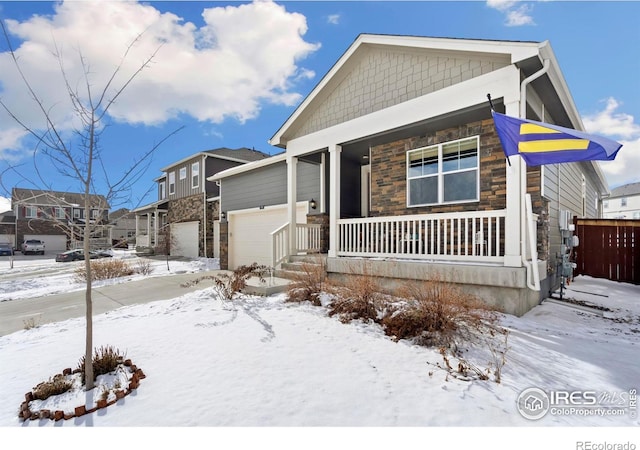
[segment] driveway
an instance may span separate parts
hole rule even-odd
[[[180,287],[182,283],[208,275],[214,275],[220,271],[203,272],[172,275],[150,278],[94,288],[92,292],[93,308],[93,314],[96,315],[125,306],[162,300],[166,300],[209,287],[212,282],[205,282],[189,288]],[[32,321],[37,325],[55,322],[78,317],[85,317],[85,291],[81,290],[62,294],[0,302],[0,336],[12,333],[24,329],[26,321]]]

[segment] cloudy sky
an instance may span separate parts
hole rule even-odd
[[[253,147],[268,153],[280,152],[266,142],[360,33],[377,33],[551,42],[587,131],[611,137],[625,144],[616,161],[602,165],[611,187],[640,180],[640,33],[636,23],[640,13],[639,2],[527,2],[504,0],[465,2],[365,2],[318,1],[314,2],[133,2],[76,0],[61,2],[0,2],[0,16],[25,76],[60,131],[67,137],[78,119],[71,114],[60,64],[61,60],[68,84],[81,100],[86,99],[89,84],[95,99],[113,76],[107,98],[153,55],[152,59],[119,96],[103,120],[100,147],[108,173],[119,175],[138,157],[181,127],[185,127],[162,144],[131,191],[130,207],[154,201],[153,181],[161,167],[199,151],[220,147]],[[0,107],[0,196],[7,196],[12,186],[40,187],[44,181],[56,190],[78,190],[74,180],[60,176],[42,157],[36,157],[37,173],[34,167],[34,141]],[[0,42],[0,98],[16,117],[35,130],[46,127],[42,115],[13,64],[6,39]]]

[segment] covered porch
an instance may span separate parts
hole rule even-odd
[[[158,202],[133,210],[135,217],[135,246],[143,248],[154,248],[159,245],[162,236],[163,228],[167,225],[168,203],[167,201]]]

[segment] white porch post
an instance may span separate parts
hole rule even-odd
[[[523,185],[526,181],[526,167],[520,156],[511,156],[507,165],[506,172],[506,206],[507,212],[505,220],[505,252],[504,265],[510,267],[522,267],[521,245],[522,235],[521,237],[522,226],[521,213],[523,202]],[[513,101],[508,103],[505,97],[505,102],[506,114],[514,117],[519,117],[519,101]],[[523,172],[525,180],[523,182]]]
[[[148,246],[151,246],[151,213],[147,213],[147,236]]]
[[[287,216],[289,224],[289,255],[297,253],[296,230],[297,218],[296,214],[297,192],[297,166],[298,158],[292,156],[286,158],[287,164],[287,190],[288,212]]]
[[[135,239],[136,247],[138,244],[139,224],[139,216],[137,213],[135,216]]]
[[[340,217],[340,184],[341,162],[341,145],[333,144],[329,146],[330,159],[329,196],[329,244],[328,257],[337,257],[338,245],[338,221]]]
[[[157,209],[155,209],[153,213],[154,221],[154,245],[158,245],[158,232],[159,214]]]
[[[325,184],[326,162],[326,156],[325,152],[321,153],[320,176],[320,200],[319,198],[320,212],[325,213],[327,212],[326,205],[326,193]]]

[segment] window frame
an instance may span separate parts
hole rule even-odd
[[[191,164],[191,174],[192,182],[191,184],[193,189],[198,188],[199,186],[199,182],[200,166],[199,162],[195,162]]]
[[[457,204],[480,202],[480,135],[475,135],[459,139],[443,142],[438,144],[425,146],[406,151],[406,173],[405,177],[406,185],[406,207],[409,208]],[[468,168],[444,171],[443,150],[445,146],[465,141],[472,141],[474,139],[476,143],[476,165],[472,168]],[[449,201],[445,201],[445,176],[458,173],[466,173],[469,172],[476,172],[475,198]],[[415,176],[410,176],[410,167],[411,155],[420,151],[431,150],[437,149],[437,169],[435,173],[431,174]],[[411,204],[411,181],[426,178],[436,178],[437,186],[437,201],[429,203]]]
[[[37,206],[29,205],[25,205],[25,218],[30,218],[28,219],[37,218],[38,216],[38,208]]]
[[[627,197],[621,197],[620,202],[621,207],[626,207],[627,205]]]
[[[187,168],[185,167],[181,167],[179,170],[179,180],[183,180],[186,179],[187,175]]]
[[[163,200],[166,199],[167,195],[167,190],[166,186],[167,180],[162,180],[164,181],[159,182],[159,190],[160,188],[159,197],[160,197],[159,200]]]
[[[173,171],[168,173],[168,194],[170,195],[174,195],[176,190],[175,175],[175,171]]]
[[[66,217],[66,213],[64,208],[62,207],[57,206],[55,207],[54,208],[54,218],[57,219],[65,219]]]

